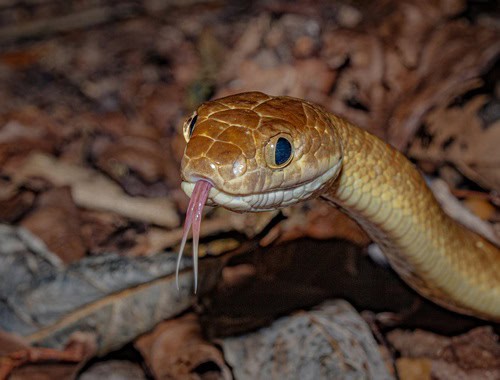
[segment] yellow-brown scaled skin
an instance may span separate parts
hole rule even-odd
[[[201,178],[208,179],[215,187],[209,198],[217,192],[228,195],[245,195],[275,192],[284,193],[289,198],[296,192],[288,191],[316,181],[322,175],[319,187],[306,196],[298,196],[284,203],[273,199],[263,206],[261,201],[249,211],[285,206],[318,194],[341,207],[360,223],[386,254],[393,267],[409,285],[425,296],[449,309],[491,320],[500,321],[500,250],[484,239],[455,222],[443,212],[417,170],[402,154],[374,136],[329,113],[322,108],[301,100],[285,97],[273,97],[260,93],[244,93],[205,103],[197,110],[198,118],[182,162],[183,185],[189,196],[189,183]],[[293,143],[294,155],[290,164],[279,170],[271,168],[266,160],[265,151],[270,138],[281,133],[289,135]],[[231,203],[223,203],[226,208],[245,211],[245,204],[233,208]]]

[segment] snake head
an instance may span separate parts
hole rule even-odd
[[[336,178],[341,168],[342,156],[342,147],[332,120],[324,110],[301,100],[285,97],[272,97],[261,93],[253,92],[231,96],[202,104],[198,109],[184,124],[183,131],[187,144],[181,165],[183,191],[190,197],[176,269],[176,283],[179,288],[178,277],[181,259],[191,226],[193,233],[193,250],[194,288],[196,292],[198,281],[198,246],[203,205],[219,205],[234,211],[265,211],[287,206],[302,201],[315,195]]]
[[[342,159],[342,147],[331,119],[322,108],[300,100],[288,97],[274,97],[255,92],[230,96],[202,104],[185,123],[183,129],[187,144],[181,165],[183,189],[188,196],[192,195],[196,182],[203,179],[211,184],[207,205],[219,205],[234,211],[265,211],[287,206],[309,198],[319,193],[323,187],[336,178],[340,170]]]

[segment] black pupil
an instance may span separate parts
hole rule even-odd
[[[292,152],[292,148],[290,143],[287,139],[279,137],[276,143],[275,158],[276,165],[281,165],[285,163],[289,160],[290,157]]]
[[[197,119],[197,115],[195,115],[191,120],[189,126],[189,136],[191,136],[193,132]]]

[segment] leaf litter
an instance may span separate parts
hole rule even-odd
[[[498,72],[492,69],[500,53],[496,16],[487,11],[472,13],[464,1],[382,1],[374,2],[270,2],[243,8],[235,4],[198,1],[173,8],[159,0],[138,5],[126,0],[119,9],[82,2],[78,7],[58,8],[55,2],[34,5],[29,16],[13,3],[0,10],[7,27],[0,28],[0,41],[5,47],[0,54],[0,220],[27,228],[43,240],[12,238],[26,235],[22,229],[2,234],[2,253],[10,240],[17,254],[2,256],[12,270],[2,274],[2,292],[14,317],[2,318],[2,328],[25,336],[26,321],[37,321],[29,330],[42,340],[30,340],[62,349],[71,332],[83,330],[89,315],[97,315],[97,352],[105,353],[135,338],[140,332],[152,329],[158,320],[173,317],[170,307],[180,312],[193,305],[192,297],[180,307],[155,305],[158,289],[171,287],[171,277],[157,268],[158,252],[176,250],[182,238],[181,219],[188,202],[179,189],[179,164],[184,144],[179,127],[192,108],[209,97],[250,90],[301,97],[322,104],[380,136],[407,153],[425,173],[442,177],[435,192],[458,220],[462,220],[494,242],[499,240],[498,180]],[[278,213],[258,215],[233,215],[224,210],[205,210],[199,250],[202,255],[219,255],[235,249],[246,250],[241,242],[251,239],[269,248],[297,238],[346,239],[364,247],[370,242],[364,233],[341,213],[320,201],[313,201]],[[195,309],[203,321],[207,317],[205,307],[222,294],[240,294],[240,302],[251,302],[240,290],[259,277],[259,264],[236,258],[216,285],[216,269],[210,287],[216,294],[202,297]],[[286,311],[312,305],[288,295],[277,310],[269,300],[261,306],[265,315],[243,318],[220,315],[236,331],[260,327]],[[123,317],[123,337],[106,330],[105,311],[115,302],[114,315],[121,316],[128,309],[139,310],[137,315],[154,310],[155,317],[136,329]],[[103,273],[115,273],[105,291],[76,286],[97,268]],[[112,268],[137,268],[137,264],[155,273],[142,278],[140,285]],[[439,366],[428,356],[427,374],[454,374],[454,358]],[[276,281],[287,260],[267,268],[264,278],[268,287]],[[64,288],[66,307],[43,307],[45,301],[59,297]],[[396,366],[401,374],[414,358],[397,348],[401,357]],[[360,263],[347,260],[345,271],[355,279]],[[98,28],[80,29],[64,23],[65,17],[81,22],[80,26],[102,25]],[[158,368],[162,357],[151,355],[146,361],[151,368]],[[453,315],[446,315],[453,324],[474,327]],[[152,306],[141,305],[137,297],[152,297]],[[328,296],[313,286],[318,302]],[[304,289],[287,282],[287,286],[299,294]],[[34,308],[29,312],[19,306],[28,301]],[[154,354],[154,349],[146,344],[141,350]],[[480,222],[464,205],[486,220]],[[14,20],[23,20],[18,28],[12,28]],[[233,262],[225,255],[223,263]]]

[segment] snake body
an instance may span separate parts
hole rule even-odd
[[[219,205],[235,211],[265,211],[293,204],[315,196],[319,196],[340,207],[360,224],[380,247],[397,273],[420,294],[451,310],[495,321],[500,321],[500,250],[482,237],[468,230],[445,214],[415,167],[401,153],[371,134],[330,113],[321,107],[302,100],[288,97],[275,97],[256,92],[235,95],[204,103],[185,124],[184,129],[187,144],[182,163],[183,188],[188,196],[192,195],[198,181],[208,182],[208,205]]]

